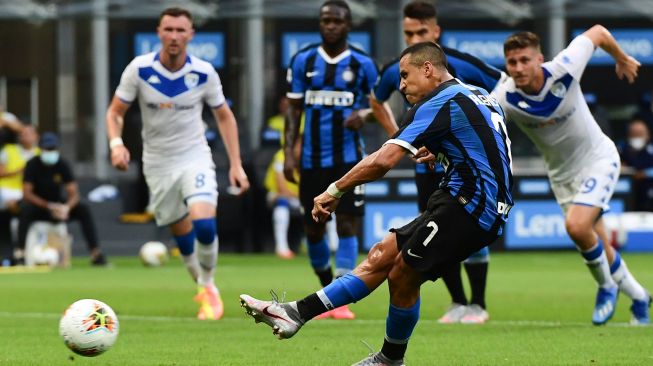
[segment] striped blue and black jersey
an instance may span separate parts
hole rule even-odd
[[[447,57],[449,73],[463,82],[469,84],[481,87],[489,91],[492,91],[503,75],[501,71],[477,58],[469,54],[465,53],[446,47],[442,47],[444,52]],[[399,91],[400,86],[399,63],[400,58],[397,58],[387,64],[382,68],[380,76],[375,86],[373,91],[375,99],[381,102],[388,100],[394,91]],[[429,172],[427,164],[416,164],[416,173],[421,174],[425,174]],[[442,172],[442,168],[436,164],[435,171],[439,173]],[[410,104],[404,98],[406,105]]]
[[[358,131],[345,128],[343,122],[355,110],[368,107],[368,97],[378,76],[378,71],[373,60],[362,51],[350,46],[347,50],[334,58],[330,57],[317,43],[302,49],[292,58],[287,76],[289,86],[288,97],[292,99],[304,99],[305,120],[301,161],[301,169],[326,168],[338,165],[358,163],[364,156],[364,143]]]
[[[445,168],[445,176],[440,184],[441,188],[446,190],[460,202],[484,230],[501,234],[509,211],[513,204],[511,192],[513,184],[511,164],[510,141],[506,132],[503,111],[496,101],[483,89],[464,84],[455,78],[442,84],[408,111],[404,117],[403,126],[388,143],[398,144],[414,154],[420,147],[424,146],[436,155],[439,163]]]

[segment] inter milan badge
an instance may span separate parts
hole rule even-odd
[[[348,67],[343,71],[342,75],[342,79],[346,82],[351,82],[354,78],[354,74],[350,68]]]
[[[565,96],[567,89],[566,91],[566,86],[561,82],[555,82],[551,87],[551,92],[555,97],[559,98],[563,98]]]
[[[189,73],[184,76],[184,82],[185,84],[189,89],[197,86],[199,81],[199,75],[194,73]]]

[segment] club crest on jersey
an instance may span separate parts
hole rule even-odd
[[[552,85],[550,90],[553,95],[558,98],[562,99],[565,95],[567,91],[566,87],[562,82],[558,81],[559,82],[556,82]]]
[[[194,73],[189,73],[184,76],[184,82],[185,84],[189,89],[197,86],[199,81],[199,75]]]
[[[342,75],[342,79],[346,82],[351,82],[354,78],[354,74],[352,70],[349,67],[343,71]]]

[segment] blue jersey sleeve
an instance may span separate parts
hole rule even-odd
[[[392,63],[387,65],[382,69],[381,74],[374,88],[374,96],[377,101],[382,102],[387,101],[395,90],[399,90],[399,73],[398,62],[396,61]]]
[[[289,67],[287,71],[287,76],[288,88],[287,97],[291,99],[302,99],[307,88],[304,75],[305,75],[305,55],[301,53],[297,53],[292,59]]]
[[[469,54],[448,48],[444,48],[450,71],[453,76],[465,83],[484,88],[488,91],[492,91],[501,78],[502,74],[500,70]]]
[[[410,151],[411,154],[416,154],[418,149],[426,144],[427,140],[432,145],[440,138],[442,126],[437,126],[437,117],[443,108],[448,109],[447,104],[449,98],[442,98],[434,97],[424,102],[413,107],[404,117],[403,126],[387,143],[391,143],[399,145]]]

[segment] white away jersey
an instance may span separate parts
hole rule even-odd
[[[204,102],[212,108],[220,107],[225,101],[219,76],[209,63],[192,56],[188,56],[185,64],[179,71],[169,72],[159,61],[159,53],[150,53],[135,58],[125,69],[115,93],[123,102],[130,103],[138,97],[143,123],[142,137],[144,146],[143,159],[145,173],[159,174],[172,171],[199,158],[211,160],[211,154],[204,134],[205,128],[201,116]]]
[[[587,163],[603,157],[618,155],[615,145],[602,131],[593,117],[584,99],[579,83],[585,68],[594,51],[594,45],[590,39],[582,35],[575,38],[567,48],[559,53],[553,60],[542,64],[545,80],[543,88],[537,95],[529,95],[516,88],[513,78],[509,78],[498,85],[492,93],[506,113],[508,120],[514,122],[531,139],[543,156],[548,167],[550,179],[555,182],[563,182],[571,180]]]

